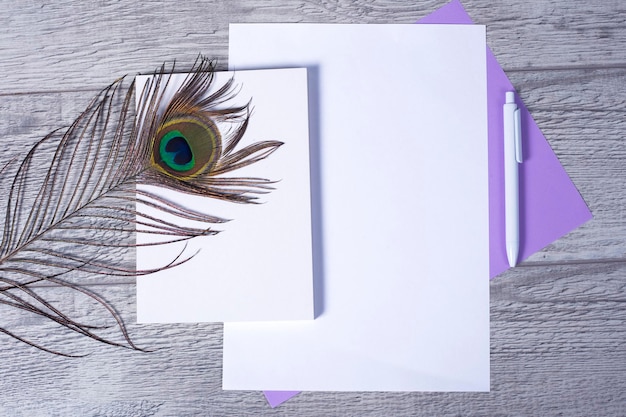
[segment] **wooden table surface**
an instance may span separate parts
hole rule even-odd
[[[222,326],[213,324],[173,325],[135,325],[135,279],[85,278],[84,284],[116,306],[136,344],[157,350],[149,354],[102,345],[86,338],[70,338],[71,345],[64,345],[54,326],[21,310],[1,309],[1,327],[34,335],[45,335],[58,346],[70,346],[72,352],[90,354],[77,360],[43,353],[0,334],[0,416],[50,416],[323,415],[436,416],[461,415],[541,415],[593,416],[626,415],[626,142],[626,3],[622,0],[463,0],[464,6],[476,23],[487,25],[487,41],[591,210],[595,218],[491,282],[491,393],[302,393],[276,409],[271,409],[260,392],[221,391]],[[1,1],[0,6],[0,97],[1,165],[22,154],[37,140],[53,129],[70,124],[98,91],[121,75],[150,71],[167,60],[189,68],[199,53],[217,58],[221,69],[227,65],[228,23],[237,22],[410,23],[444,5],[445,1],[338,0],[126,1]],[[50,287],[40,291],[79,318],[102,314],[69,293]],[[132,263],[134,252],[127,250],[111,255]]]

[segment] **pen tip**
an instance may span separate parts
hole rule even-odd
[[[517,263],[517,252],[516,248],[507,248],[507,256],[509,264],[511,268],[515,267]]]

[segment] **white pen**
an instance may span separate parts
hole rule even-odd
[[[519,179],[518,164],[522,162],[522,146],[520,110],[515,103],[514,91],[506,92],[503,110],[504,134],[504,156],[505,190],[505,229],[506,249],[509,266],[514,267],[517,262],[519,250]]]

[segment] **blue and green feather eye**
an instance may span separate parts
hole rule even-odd
[[[162,172],[176,178],[185,179],[192,178],[202,173],[209,172],[220,158],[221,152],[221,137],[219,131],[214,123],[208,120],[187,116],[171,118],[158,129],[152,149],[152,161]]]
[[[160,142],[159,150],[159,154],[163,163],[173,170],[180,172],[190,171],[195,165],[195,158],[187,138],[178,130],[173,130],[164,135]]]

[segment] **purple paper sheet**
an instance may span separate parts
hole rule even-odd
[[[592,218],[590,211],[524,104],[518,98],[517,103],[521,110],[524,161],[520,166],[520,249],[519,260],[522,261],[564,235],[580,226]],[[505,247],[504,222],[504,187],[503,144],[502,138],[503,126],[502,107],[506,91],[514,91],[514,88],[490,49],[487,47],[488,142],[489,178],[490,258],[490,280],[509,268]],[[423,24],[474,24],[459,0],[454,0],[417,22]],[[299,393],[298,391],[263,391],[270,405],[274,408]]]
[[[267,401],[272,408],[274,408],[279,405],[288,400],[299,393],[301,391],[263,391]]]
[[[590,211],[523,103],[518,98],[517,103],[521,110],[524,161],[520,166],[520,261],[524,260],[562,236],[578,227],[592,218]],[[490,279],[509,269],[505,248],[504,221],[504,187],[503,144],[502,138],[503,126],[502,107],[506,91],[515,91],[513,86],[489,48],[487,48],[488,122],[490,241]],[[473,22],[458,0],[454,0],[446,5],[422,19],[418,23],[439,23],[472,24]]]

